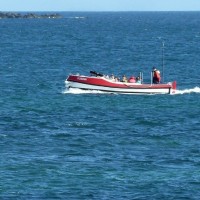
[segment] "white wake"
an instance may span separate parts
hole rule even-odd
[[[107,92],[105,92],[94,90],[84,90],[76,88],[70,88],[68,89],[69,88],[66,89],[61,93],[66,94],[103,94]]]
[[[200,93],[200,87],[193,87],[195,88],[190,89],[176,90],[177,91],[173,94],[185,94],[196,93]]]

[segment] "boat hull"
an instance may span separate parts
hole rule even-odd
[[[66,86],[69,88],[76,88],[84,90],[92,90],[105,92],[112,93],[136,94],[170,94],[174,93],[176,88],[175,89],[174,83],[160,84],[147,84],[129,83],[115,82],[107,79],[103,77],[95,77],[83,76],[75,75],[71,75],[67,78],[66,82]]]

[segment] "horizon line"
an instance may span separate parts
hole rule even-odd
[[[55,10],[0,10],[0,12],[200,12],[200,10],[125,10],[127,11],[121,10],[93,10],[70,10],[66,11],[62,10],[57,11]]]

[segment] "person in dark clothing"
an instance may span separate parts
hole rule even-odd
[[[158,71],[154,66],[152,71],[153,83],[155,84],[159,84],[161,80],[161,77],[159,69]]]

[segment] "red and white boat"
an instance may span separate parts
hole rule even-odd
[[[176,81],[167,83],[158,84],[148,83],[150,84],[142,83],[135,83],[125,82],[115,81],[108,78],[98,73],[92,71],[93,75],[92,76],[76,75],[69,75],[65,82],[66,83],[66,87],[71,88],[76,88],[84,90],[90,90],[106,92],[111,93],[133,94],[171,94],[175,93],[176,89]]]

